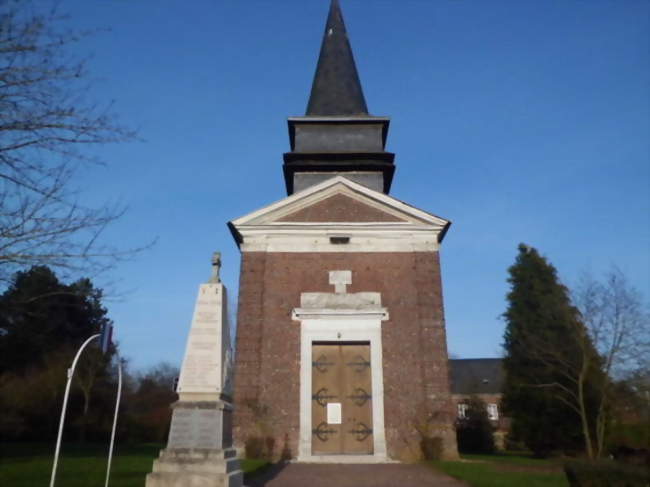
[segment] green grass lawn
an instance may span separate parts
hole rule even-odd
[[[463,455],[463,461],[445,462],[433,462],[434,466],[452,476],[466,481],[473,487],[568,487],[560,462],[509,455]],[[13,443],[0,445],[0,486],[15,487],[47,487],[49,483],[54,445]],[[107,445],[64,445],[60,459],[56,486],[61,487],[104,487]],[[115,487],[144,487],[145,475],[151,471],[153,460],[164,445],[151,444],[135,446],[117,446],[114,456],[110,486]],[[248,476],[264,471],[268,463],[262,460],[242,460],[242,469]]]
[[[54,445],[26,443],[0,443],[0,487],[49,487],[53,457]],[[64,445],[61,452],[57,474],[56,487],[104,487],[106,471],[108,445]],[[113,458],[110,481],[110,487],[144,487],[146,473],[151,472],[153,461],[164,446],[159,444],[148,444],[135,446],[116,447]],[[248,475],[253,475],[264,470],[269,463],[263,460],[242,460],[242,470]]]
[[[54,445],[23,443],[12,443],[0,445],[0,485],[10,487],[45,487],[49,485],[54,453]],[[56,485],[62,487],[103,487],[106,476],[106,464],[108,452],[108,445],[74,445],[63,445],[59,459],[59,466],[57,470]],[[111,486],[120,487],[144,487],[144,476],[151,471],[153,460],[163,445],[116,446],[113,455],[113,466],[111,470]]]
[[[462,455],[462,461],[444,461],[432,462],[435,467],[454,477],[465,481],[474,487],[569,487],[560,462],[555,460],[541,459],[536,459],[528,457],[505,454],[503,455]]]
[[[49,483],[53,459],[54,445],[12,443],[0,445],[0,485],[10,487],[47,487]],[[74,445],[64,445],[60,454],[56,486],[65,487],[104,487],[108,449],[108,445],[92,445],[84,446]],[[152,463],[163,445],[116,446],[114,454],[110,485],[116,487],[143,487],[146,474],[151,471]]]

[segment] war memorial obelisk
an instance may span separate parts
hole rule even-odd
[[[153,472],[147,475],[145,487],[241,487],[243,476],[232,444],[231,363],[231,348],[227,312],[227,298],[226,289],[219,276],[221,262],[219,253],[215,253],[212,260],[212,275],[208,283],[200,284],[177,390],[180,399],[172,405],[173,413],[167,447],[154,462]]]

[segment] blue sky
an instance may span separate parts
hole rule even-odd
[[[585,269],[597,275],[616,263],[647,298],[650,294],[650,96],[649,33],[650,1],[356,0],[340,0],[370,112],[392,117],[387,149],[397,154],[392,196],[454,221],[441,250],[449,351],[460,358],[498,356],[503,334],[507,270],[521,241],[534,246],[556,266],[564,282],[571,285]],[[124,124],[137,128],[143,141],[97,149],[107,167],[92,167],[78,174],[86,204],[120,201],[130,206],[127,214],[105,237],[126,247],[158,238],[157,246],[135,260],[119,266],[108,277],[125,295],[108,303],[122,351],[137,369],[163,361],[180,364],[198,285],[209,277],[211,252],[223,252],[223,279],[233,296],[237,291],[240,256],[225,223],[284,197],[281,154],[288,150],[286,117],[304,114],[328,9],[328,0],[191,0],[61,0],[74,28],[111,28],[87,39],[78,51],[92,56],[89,65],[94,83],[91,98],[99,103],[115,100],[114,109]]]

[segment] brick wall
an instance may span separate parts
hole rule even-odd
[[[242,258],[240,282],[235,380],[235,402],[234,433],[236,445],[241,447],[249,436],[269,436],[275,438],[277,454],[286,446],[294,457],[297,453],[299,430],[299,411],[300,323],[291,319],[291,310],[300,306],[300,293],[305,292],[333,292],[333,287],[328,284],[328,270],[352,270],[352,283],[347,292],[381,292],[383,306],[389,310],[390,320],[382,323],[385,426],[388,453],[391,458],[413,460],[420,454],[418,429],[444,438],[445,455],[452,458],[457,454],[453,424],[455,413],[449,390],[448,364],[438,252],[388,253],[280,253],[244,252]]]
[[[324,200],[313,204],[279,219],[278,221],[287,222],[399,222],[404,220],[381,210],[377,209],[348,196],[341,194],[336,194]]]

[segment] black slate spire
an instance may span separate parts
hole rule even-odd
[[[306,114],[308,116],[330,116],[369,115],[346,30],[340,6],[338,0],[332,0],[326,26],[316,71]]]

